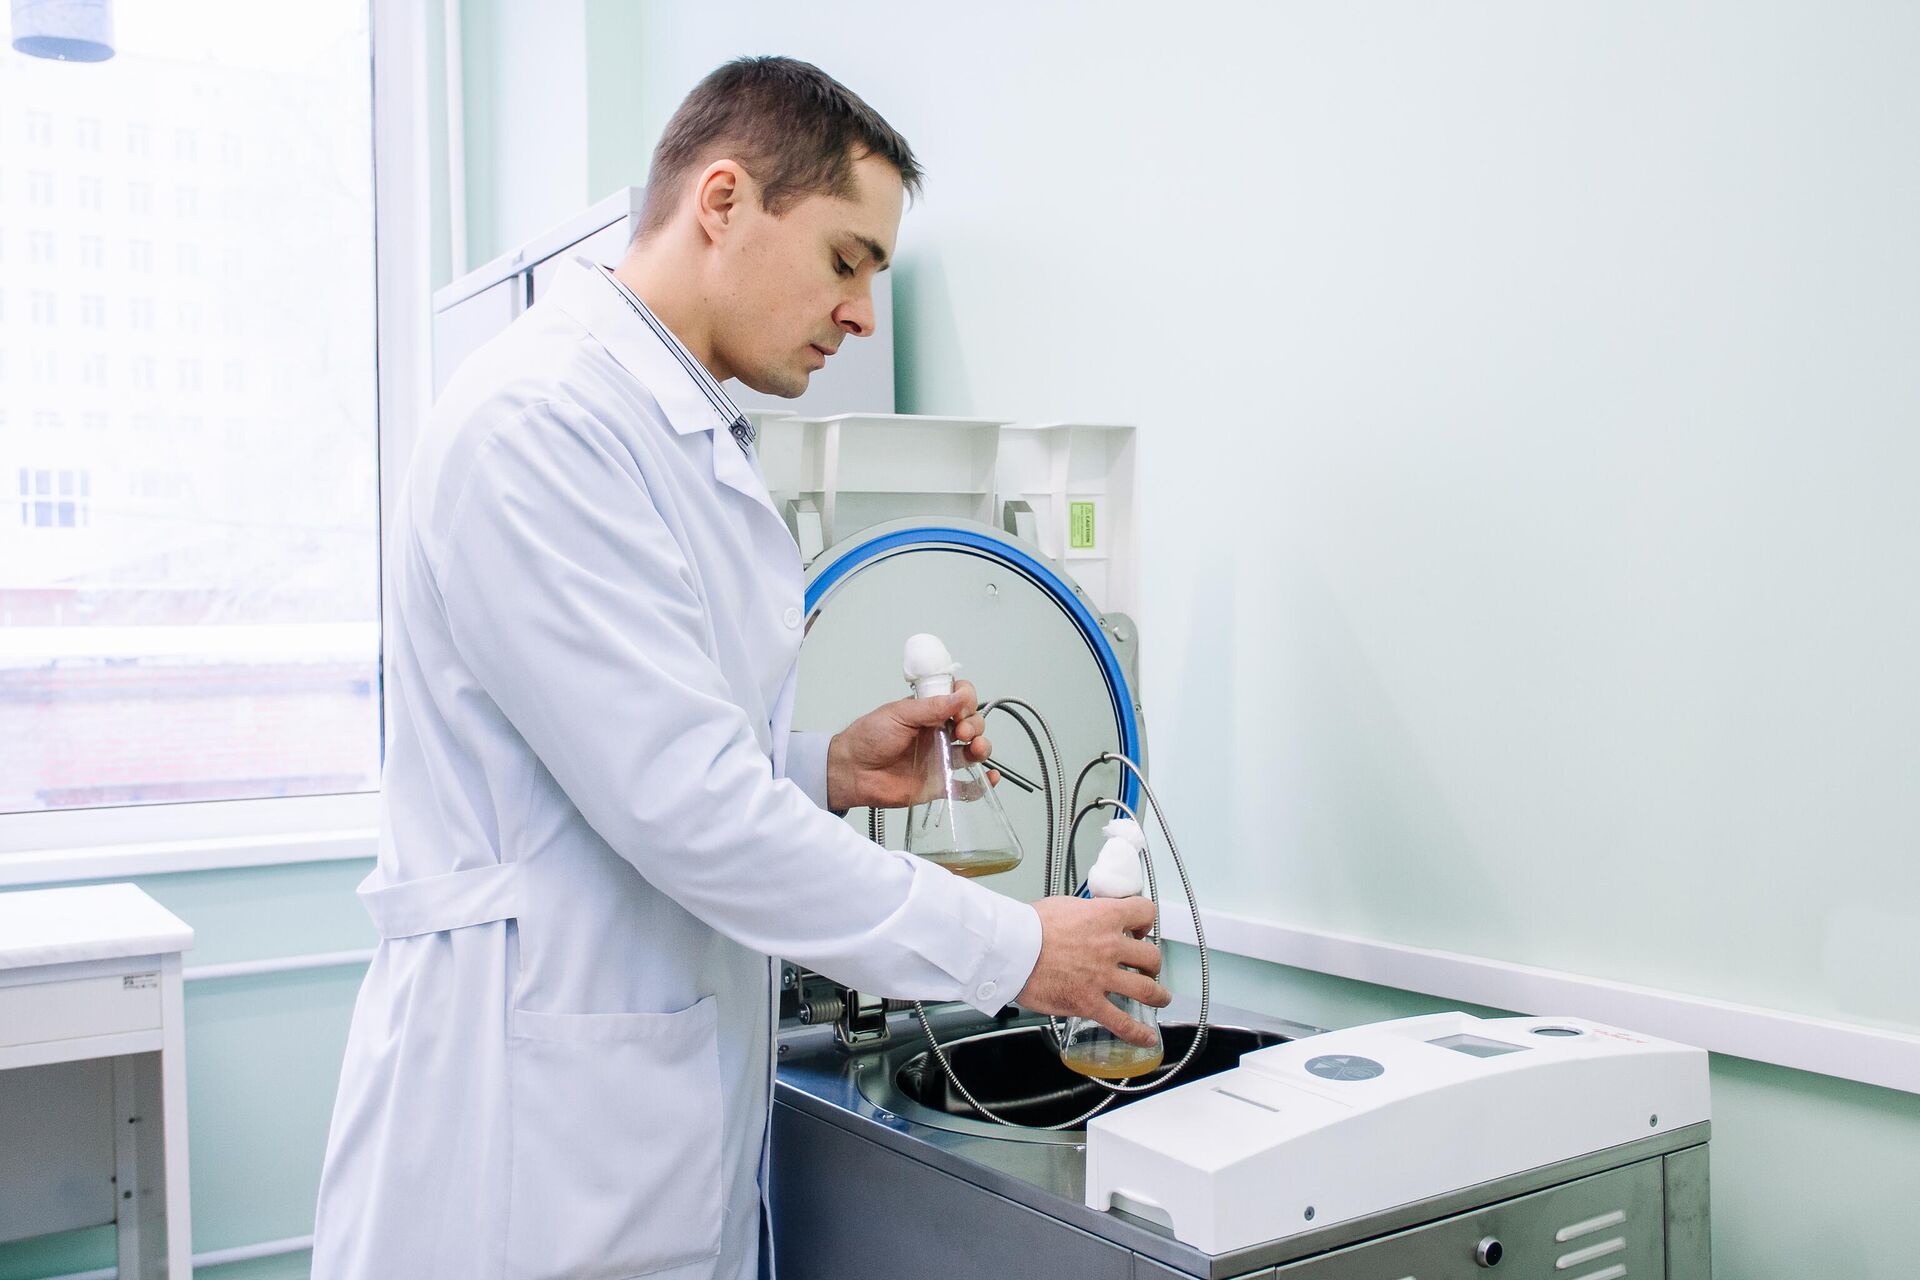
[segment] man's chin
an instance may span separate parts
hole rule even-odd
[[[757,374],[750,377],[743,375],[738,380],[758,393],[786,399],[796,399],[806,392],[810,383],[810,372],[802,371],[795,373],[782,371],[773,375]]]

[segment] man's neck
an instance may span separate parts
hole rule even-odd
[[[644,247],[629,253],[614,270],[615,276],[630,288],[719,383],[732,375],[718,366],[710,331],[702,316],[697,285],[672,260],[672,255],[657,249],[650,251]]]

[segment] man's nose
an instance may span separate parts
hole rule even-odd
[[[875,329],[874,310],[870,296],[864,293],[859,297],[844,303],[836,310],[834,317],[839,327],[852,336],[861,337],[871,336]]]

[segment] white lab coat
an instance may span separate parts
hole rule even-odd
[[[649,1276],[753,1280],[760,1249],[776,1003],[771,956],[785,957],[868,991],[1000,1007],[1025,984],[1040,948],[1035,911],[920,860],[878,849],[824,809],[826,739],[789,733],[803,593],[797,552],[702,369],[686,367],[607,274],[582,260],[567,265],[528,313],[466,363],[443,395],[419,444],[388,545],[396,606],[385,627],[392,711],[379,865],[360,892],[383,937],[355,1009],[318,1200],[315,1280],[504,1280]]]

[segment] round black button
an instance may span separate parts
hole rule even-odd
[[[1481,1240],[1476,1249],[1475,1259],[1482,1268],[1490,1268],[1498,1265],[1504,1255],[1504,1247],[1496,1238],[1488,1237]]]

